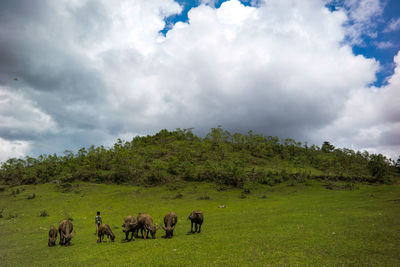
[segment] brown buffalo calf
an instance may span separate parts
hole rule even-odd
[[[108,224],[101,224],[99,228],[98,229],[98,238],[97,242],[101,243],[103,240],[105,235],[106,235],[108,240],[112,239],[110,240],[113,242],[114,242],[115,236],[112,231]]]
[[[52,226],[49,231],[49,235],[48,246],[51,247],[56,245],[57,235],[57,229],[53,226]]]

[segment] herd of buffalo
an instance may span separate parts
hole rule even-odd
[[[153,221],[151,216],[147,214],[142,214],[140,213],[137,218],[133,216],[128,216],[124,218],[123,231],[126,235],[125,240],[130,242],[133,238],[133,236],[138,237],[140,232],[143,239],[149,238],[149,232],[154,240],[156,236],[156,231],[160,228],[153,224]],[[60,240],[58,244],[68,246],[72,237],[73,225],[70,220],[64,220],[59,223],[58,231],[53,225],[50,230],[49,235],[48,246],[56,246],[57,234],[59,234]],[[162,226],[166,233],[166,238],[173,238],[174,229],[178,219],[175,212],[168,212],[164,218],[164,226]],[[191,212],[187,219],[191,221],[191,233],[200,233],[203,220],[203,213],[199,209]],[[108,224],[101,224],[98,230],[98,237],[97,242],[102,242],[105,236],[110,240],[114,242],[115,236]],[[193,232],[193,225],[195,226],[195,230]],[[130,232],[131,234],[129,239]]]

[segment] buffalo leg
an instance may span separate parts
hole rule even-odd
[[[63,245],[63,236],[61,231],[59,231],[60,238],[59,245]]]
[[[191,233],[193,233],[193,222],[191,222]]]
[[[133,232],[136,238],[140,237],[139,236],[139,228],[138,228],[133,231]]]
[[[201,231],[201,224],[199,224],[199,228],[198,233],[202,232]]]
[[[144,229],[142,227],[141,229],[141,234],[143,239],[146,239],[146,234],[143,234]]]
[[[197,231],[197,225],[199,224],[195,223],[195,234]]]

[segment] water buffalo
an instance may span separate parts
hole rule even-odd
[[[97,242],[101,243],[104,238],[104,235],[106,235],[108,240],[112,239],[110,240],[113,242],[114,242],[115,236],[112,231],[108,224],[102,224],[99,226],[98,233],[98,238]]]
[[[149,237],[149,231],[151,234],[153,239],[157,238],[156,237],[156,231],[159,229],[153,223],[151,216],[147,214],[139,214],[138,219],[137,217],[138,225],[138,231],[140,228],[143,239],[146,239],[146,236]],[[144,236],[143,231],[147,232],[146,233]]]
[[[175,212],[170,212],[166,214],[164,218],[164,222],[165,228],[163,225],[162,227],[166,232],[166,238],[171,238],[173,237],[173,233],[175,226],[177,222],[177,216]]]
[[[60,241],[59,244],[68,246],[72,237],[72,233],[73,227],[72,223],[68,220],[64,220],[60,222],[58,229],[60,237]]]
[[[49,231],[49,236],[48,245],[49,247],[54,246],[56,245],[57,235],[57,229],[53,226],[52,226]]]
[[[201,226],[203,222],[203,215],[202,211],[198,210],[194,210],[196,211],[192,211],[188,218],[188,221],[190,218],[191,222],[191,233],[193,233],[193,224],[195,224],[195,229],[194,233],[198,232],[197,231],[197,225],[199,225],[198,233],[202,232],[201,231]]]
[[[125,241],[131,241],[133,238],[134,234],[136,231],[138,227],[138,223],[137,219],[133,216],[128,216],[124,218],[124,224],[121,226],[124,227],[123,231],[126,235]],[[131,233],[131,237],[129,240],[129,233]]]

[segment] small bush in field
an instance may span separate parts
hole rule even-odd
[[[9,213],[8,218],[7,216],[7,220],[10,220],[14,218],[18,217],[18,215],[16,212],[15,214]]]
[[[45,217],[49,216],[49,215],[46,210],[42,210],[40,214],[40,217]]]
[[[175,199],[179,199],[183,198],[183,194],[182,193],[178,193],[175,197]]]

